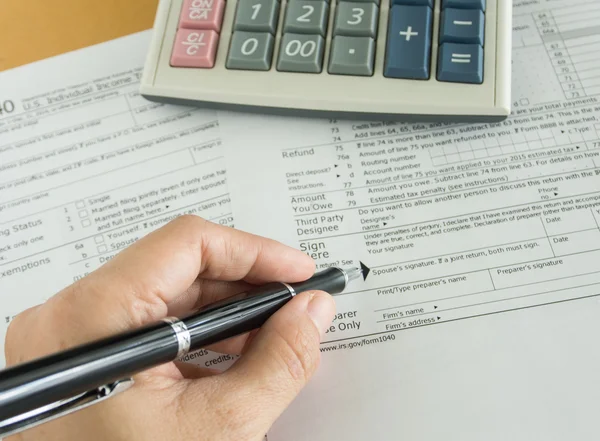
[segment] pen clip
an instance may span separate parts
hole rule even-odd
[[[68,398],[58,401],[10,418],[0,422],[0,438],[5,437],[23,431],[82,409],[105,400],[130,388],[135,381],[131,378],[126,378]]]

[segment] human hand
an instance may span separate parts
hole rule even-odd
[[[218,352],[243,354],[232,367],[222,373],[194,365],[177,362],[167,363],[134,376],[135,385],[125,392],[105,401],[15,435],[10,440],[79,441],[228,440],[259,441],[315,372],[320,359],[319,342],[335,313],[334,300],[325,292],[305,292],[297,295],[268,320],[259,330],[224,341],[207,348]],[[43,304],[24,311],[12,321],[7,332],[5,348],[7,367],[153,322],[168,316],[177,316],[197,307],[237,293],[254,284],[276,281],[299,282],[314,275],[314,263],[307,255],[277,242],[211,223],[194,216],[182,216],[133,244],[97,270],[63,290]]]

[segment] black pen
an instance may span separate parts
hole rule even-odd
[[[83,345],[25,363],[0,371],[0,437],[7,436],[60,417],[103,400],[125,390],[133,384],[132,375],[142,371],[179,358],[187,353],[260,327],[265,321],[298,293],[311,290],[320,290],[333,294],[342,293],[352,279],[360,278],[362,270],[357,268],[344,269],[332,267],[315,274],[306,281],[291,284],[280,282],[269,283],[204,307],[184,317],[178,318],[171,317],[145,327]]]

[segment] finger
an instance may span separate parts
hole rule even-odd
[[[202,290],[188,290],[198,277],[225,281],[244,280],[250,283],[259,283],[277,280],[293,282],[304,280],[314,273],[314,262],[306,254],[272,240],[208,222],[196,216],[182,216],[134,243],[100,268],[53,297],[35,313],[29,315],[37,329],[45,329],[47,335],[54,335],[52,350],[60,349],[159,320],[168,314],[170,304],[175,301],[181,304],[201,304]]]
[[[253,285],[243,281],[225,281],[204,279],[200,277],[194,281],[190,287],[173,300],[168,303],[168,315],[173,316],[180,316],[186,313],[225,298],[242,292],[251,288]]]
[[[335,313],[333,298],[328,294],[319,291],[302,293],[296,296],[268,320],[261,328],[252,340],[244,354],[230,369],[214,379],[220,386],[209,399],[215,408],[223,409],[221,413],[227,415],[234,410],[239,418],[236,425],[251,428],[256,433],[265,433],[310,379],[318,366],[320,357],[319,343],[325,331],[329,326]],[[203,390],[211,391],[215,389],[206,385],[211,378],[198,383],[191,383],[182,397],[184,409],[186,402],[194,403],[196,396]]]

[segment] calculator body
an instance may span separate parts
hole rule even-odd
[[[162,0],[157,11],[153,34],[139,91],[147,100],[235,111],[247,111],[307,117],[323,117],[362,120],[427,121],[500,121],[510,115],[512,5],[510,0],[485,0],[485,22],[481,64],[482,74],[480,83],[439,81],[441,53],[440,27],[443,15],[442,0],[431,0],[428,65],[425,79],[386,77],[389,67],[391,38],[396,38],[402,44],[418,31],[414,28],[396,28],[391,36],[394,0],[377,0],[376,34],[371,45],[372,66],[370,72],[357,71],[357,75],[331,73],[336,34],[336,10],[346,0],[328,0],[320,69],[310,72],[281,71],[279,57],[283,54],[308,54],[312,48],[306,44],[286,42],[284,28],[287,10],[296,0],[278,0],[277,16],[268,63],[261,71],[230,67],[234,40],[238,3],[252,0],[227,0],[222,8],[217,41],[212,42],[212,66],[202,68],[172,65],[177,43],[177,33],[181,31],[182,9],[189,0]],[[471,56],[453,53],[448,55],[459,68],[468,62],[459,58]],[[246,41],[246,54],[254,47]],[[343,50],[352,53],[354,48],[346,46]]]

